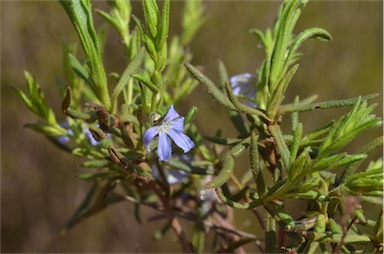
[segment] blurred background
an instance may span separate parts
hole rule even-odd
[[[81,169],[81,160],[56,149],[47,139],[22,126],[27,123],[34,122],[38,119],[23,105],[9,85],[11,84],[25,89],[23,70],[29,70],[39,82],[51,107],[56,111],[59,120],[65,119],[60,110],[61,99],[56,89],[56,79],[62,77],[62,42],[78,42],[75,30],[59,4],[53,1],[1,1],[1,211],[1,252],[67,253],[72,252],[179,252],[180,248],[171,231],[163,241],[154,241],[151,237],[160,224],[144,220],[155,213],[143,207],[143,221],[141,225],[134,219],[132,205],[125,203],[115,205],[80,224],[64,236],[59,236],[58,231],[78,206],[90,186],[74,177]],[[375,101],[378,105],[375,113],[382,116],[383,46],[383,1],[310,1],[294,31],[299,32],[308,27],[323,27],[333,35],[334,40],[327,43],[314,40],[307,41],[300,50],[303,54],[300,67],[289,88],[286,102],[290,102],[297,94],[302,98],[314,94],[319,94],[319,101],[348,98],[373,93],[381,93]],[[256,71],[264,56],[255,37],[247,32],[251,28],[265,29],[271,25],[276,15],[280,1],[208,1],[204,3],[207,21],[190,46],[194,56],[192,63],[203,67],[207,76],[214,80],[218,79],[217,60],[221,59],[226,65],[230,75]],[[202,88],[198,87],[184,104],[180,112],[185,113],[193,104],[200,109],[196,121],[202,135],[211,135],[221,127],[224,135],[233,136],[234,131],[225,117],[225,111],[214,103]],[[125,62],[116,32],[110,29],[105,50],[105,64],[108,72],[123,71]],[[301,114],[305,133],[343,114],[346,110],[330,110],[326,113],[319,111]],[[172,1],[170,35],[180,33],[180,17],[183,1]],[[256,232],[252,221],[246,217],[250,214],[242,212],[236,214],[240,227],[244,230],[262,236],[262,232]],[[349,150],[356,151],[369,140],[381,134],[383,129],[375,129],[354,141]],[[133,1],[133,14],[142,17],[141,2]],[[93,7],[108,10],[106,2],[94,1]],[[98,27],[104,23],[95,13],[95,21]],[[379,150],[372,156],[376,159],[382,154]],[[257,251],[250,247],[249,252]]]

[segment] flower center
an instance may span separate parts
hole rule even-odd
[[[158,127],[159,133],[165,134],[169,132],[170,131],[172,127],[172,123],[170,122],[173,122],[169,120],[167,121],[163,121]]]

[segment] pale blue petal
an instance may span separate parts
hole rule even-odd
[[[152,165],[151,168],[152,174],[155,179],[160,179],[160,175],[158,169],[155,165]]]
[[[70,138],[68,136],[62,135],[64,136],[59,136],[57,139],[60,144],[65,145],[69,143],[70,142]],[[64,121],[60,123],[60,127],[61,126],[66,129],[67,129],[67,133],[71,136],[73,136],[73,132],[70,128],[69,130],[69,125],[67,121]]]
[[[66,121],[64,121],[60,123],[60,126],[65,128],[69,128],[69,123]]]
[[[172,139],[178,147],[180,147],[185,153],[189,151],[190,149],[194,147],[194,142],[186,135],[180,131],[172,129],[173,130],[169,130],[167,133]]]
[[[96,141],[93,136],[91,132],[87,129],[84,129],[84,133],[88,138],[92,146],[96,146],[101,142]]]
[[[146,147],[148,151],[149,152],[150,152],[150,148],[149,145],[152,139],[159,133],[158,128],[157,126],[153,127],[152,127],[146,130],[143,136],[143,142]]]
[[[169,138],[166,134],[162,133],[159,133],[158,150],[159,160],[161,161],[165,161],[169,160],[172,154],[172,150],[171,143]]]
[[[175,184],[180,183],[182,179],[186,178],[189,174],[183,171],[176,170],[167,168],[163,168],[163,171],[165,175],[167,183],[170,184]],[[156,166],[152,166],[151,169],[153,177],[158,180],[161,179],[158,169]]]
[[[181,180],[189,176],[188,175],[186,172],[177,170],[169,169],[170,170],[165,170],[166,177],[168,184],[176,184],[181,182]]]
[[[230,79],[230,85],[232,89],[233,94],[237,96],[243,94],[244,94],[244,89],[246,89],[250,86],[250,82],[253,77],[252,74],[248,73],[243,73],[245,74],[241,74],[233,76]]]
[[[255,76],[249,73],[245,73],[243,74],[236,75],[230,78],[230,85],[232,89],[233,95],[234,93],[237,97],[241,95],[249,98],[248,102],[247,100],[247,105],[256,108],[258,104],[254,103],[254,99],[256,95],[256,91]]]
[[[184,129],[184,117],[180,117],[171,121],[171,128],[175,130],[180,131],[182,132]]]
[[[60,144],[65,145],[69,143],[70,139],[69,137],[65,136],[59,136],[57,139],[57,140]]]
[[[172,104],[169,109],[168,110],[168,111],[164,117],[163,122],[165,121],[172,120],[181,116],[174,110],[174,106]]]
[[[240,83],[247,82],[248,80],[253,78],[253,75],[249,73],[242,73],[244,74],[239,74],[231,77],[230,79],[230,83],[235,83],[239,82]]]
[[[67,131],[69,135],[73,136],[74,134],[72,130],[70,129],[67,130]]]
[[[240,94],[241,90],[242,89],[240,85],[238,85],[234,86],[234,88],[232,89],[232,93],[237,96]]]

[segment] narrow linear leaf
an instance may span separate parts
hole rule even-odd
[[[360,97],[362,101],[363,100],[370,100],[378,96],[380,94],[371,94],[365,96],[359,97],[343,100],[336,100],[324,102],[321,102],[308,105],[295,105],[291,104],[283,105],[279,107],[278,112],[279,114],[283,114],[287,112],[291,112],[296,111],[300,112],[311,111],[315,109],[319,109],[336,108],[348,106],[354,106],[359,100]]]
[[[276,111],[280,104],[283,100],[285,92],[290,82],[298,69],[299,65],[297,64],[296,64],[289,70],[282,80],[277,86],[272,95],[268,104],[267,115],[270,116],[275,116]]]
[[[209,189],[212,188],[217,188],[221,186],[228,181],[233,171],[235,162],[234,158],[238,157],[249,145],[250,143],[250,139],[248,138],[235,146],[225,154],[222,163],[222,168],[217,176],[212,180],[205,185],[205,188]]]
[[[288,148],[283,138],[280,127],[280,126],[276,124],[274,125],[269,126],[269,129],[276,143],[277,147],[282,159],[283,165],[284,163],[285,168],[289,168],[290,157],[290,153]]]
[[[169,22],[170,4],[170,0],[165,0],[163,3],[162,15],[161,24],[159,31],[157,42],[157,45],[162,48],[162,47],[166,47],[166,40],[168,36]]]
[[[131,76],[131,74],[135,72],[141,65],[144,59],[145,53],[145,52],[142,48],[139,53],[135,55],[135,56],[130,63],[126,68],[122,74],[116,86],[113,91],[112,96],[112,100],[116,100],[119,95],[124,88],[128,83],[128,81]]]
[[[96,195],[98,184],[97,182],[94,182],[91,188],[88,192],[86,196],[83,200],[78,208],[73,215],[69,220],[62,228],[60,231],[60,235],[63,235],[67,233],[70,228],[72,228],[76,222],[81,216],[81,215],[88,206],[90,205],[91,201],[94,197]]]
[[[375,139],[367,145],[363,147],[360,151],[360,153],[367,154],[368,154],[374,150],[379,147],[383,144],[383,136],[382,136]],[[358,166],[359,166],[361,161],[356,161],[358,162],[351,164],[353,165],[349,165],[343,173],[340,179],[340,184],[344,184],[353,174],[356,170]]]
[[[291,45],[283,69],[282,73],[285,73],[289,66],[289,62],[293,57],[296,53],[296,52],[303,42],[311,38],[320,39],[318,40],[327,41],[333,40],[331,34],[326,31],[325,29],[319,28],[309,28],[300,33],[294,40]]]
[[[345,243],[366,242],[370,242],[371,240],[369,236],[365,235],[363,235],[349,234],[344,237],[344,235],[335,233],[329,232],[320,233],[311,231],[306,231],[301,234],[307,239],[309,239],[313,241],[323,242],[332,243],[340,243],[343,238],[344,242]]]
[[[229,100],[214,84],[214,83],[198,70],[193,66],[187,63],[186,62],[185,66],[191,75],[202,85],[206,88],[208,92],[217,103],[229,109],[230,110],[236,111],[235,107]]]
[[[245,203],[241,203],[234,201],[229,198],[225,196],[220,186],[215,189],[217,195],[221,201],[229,206],[230,206],[237,209],[246,210],[253,209],[261,205],[262,205],[262,201],[259,199],[249,202]]]
[[[272,120],[268,118],[268,117],[265,113],[260,110],[246,105],[241,103],[236,97],[233,93],[231,88],[228,83],[229,82],[225,82],[225,86],[229,99],[234,106],[236,107],[236,109],[240,111],[251,115],[255,115],[260,117],[263,118],[264,121],[271,122]]]
[[[303,126],[302,123],[298,123],[296,128],[294,132],[294,135],[290,150],[290,154],[289,167],[291,168],[294,163],[295,159],[296,161],[297,153],[299,148],[303,130]]]
[[[220,89],[224,86],[225,82],[229,80],[229,78],[227,70],[224,63],[222,62],[224,61],[219,60],[218,63],[219,79],[220,80],[219,85]]]

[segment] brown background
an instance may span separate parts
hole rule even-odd
[[[90,186],[73,177],[80,171],[81,160],[54,148],[48,140],[22,126],[26,123],[34,122],[38,119],[27,110],[10,88],[9,83],[25,89],[23,70],[28,70],[37,78],[49,103],[57,113],[59,121],[65,118],[60,112],[60,99],[55,87],[56,78],[62,77],[62,42],[78,41],[74,30],[60,5],[53,1],[1,1],[1,202],[1,252],[10,252],[164,252],[181,251],[171,232],[163,241],[153,241],[151,236],[161,223],[151,223],[144,220],[154,213],[143,208],[143,225],[139,225],[133,217],[131,204],[120,204],[109,208],[102,213],[86,221],[61,238],[57,231],[76,208]],[[288,90],[287,103],[297,94],[303,98],[314,93],[319,94],[319,100],[339,99],[380,92],[376,114],[382,115],[382,61],[383,51],[382,1],[311,1],[307,6],[295,30],[297,32],[309,27],[323,27],[333,35],[334,41],[327,43],[312,40],[305,43],[301,50],[304,54],[300,67]],[[217,58],[224,61],[231,75],[247,72],[254,72],[264,57],[256,39],[247,32],[251,28],[265,28],[271,25],[280,3],[276,1],[206,1],[207,22],[191,45],[194,56],[193,64],[204,66],[206,74],[213,79],[217,79]],[[226,136],[234,135],[234,131],[225,118],[225,112],[210,99],[203,89],[197,88],[180,111],[186,113],[190,106],[195,105],[200,108],[196,121],[201,132],[205,135],[212,135],[218,128],[222,128]],[[123,70],[125,61],[116,33],[110,28],[105,54],[105,64],[108,72]],[[331,110],[327,112],[305,113],[301,116],[305,133],[330,119],[338,117],[345,111]],[[180,29],[180,13],[183,2],[171,1],[171,34],[179,33]],[[241,228],[262,237],[263,232],[257,232],[248,212],[238,212],[237,220]],[[383,130],[375,129],[355,141],[349,150],[354,152],[371,138],[379,135]],[[141,17],[141,3],[134,1],[132,11]],[[94,2],[94,6],[107,10],[106,2]],[[103,23],[99,17],[95,17],[97,25]],[[248,251],[256,251],[253,245]]]

